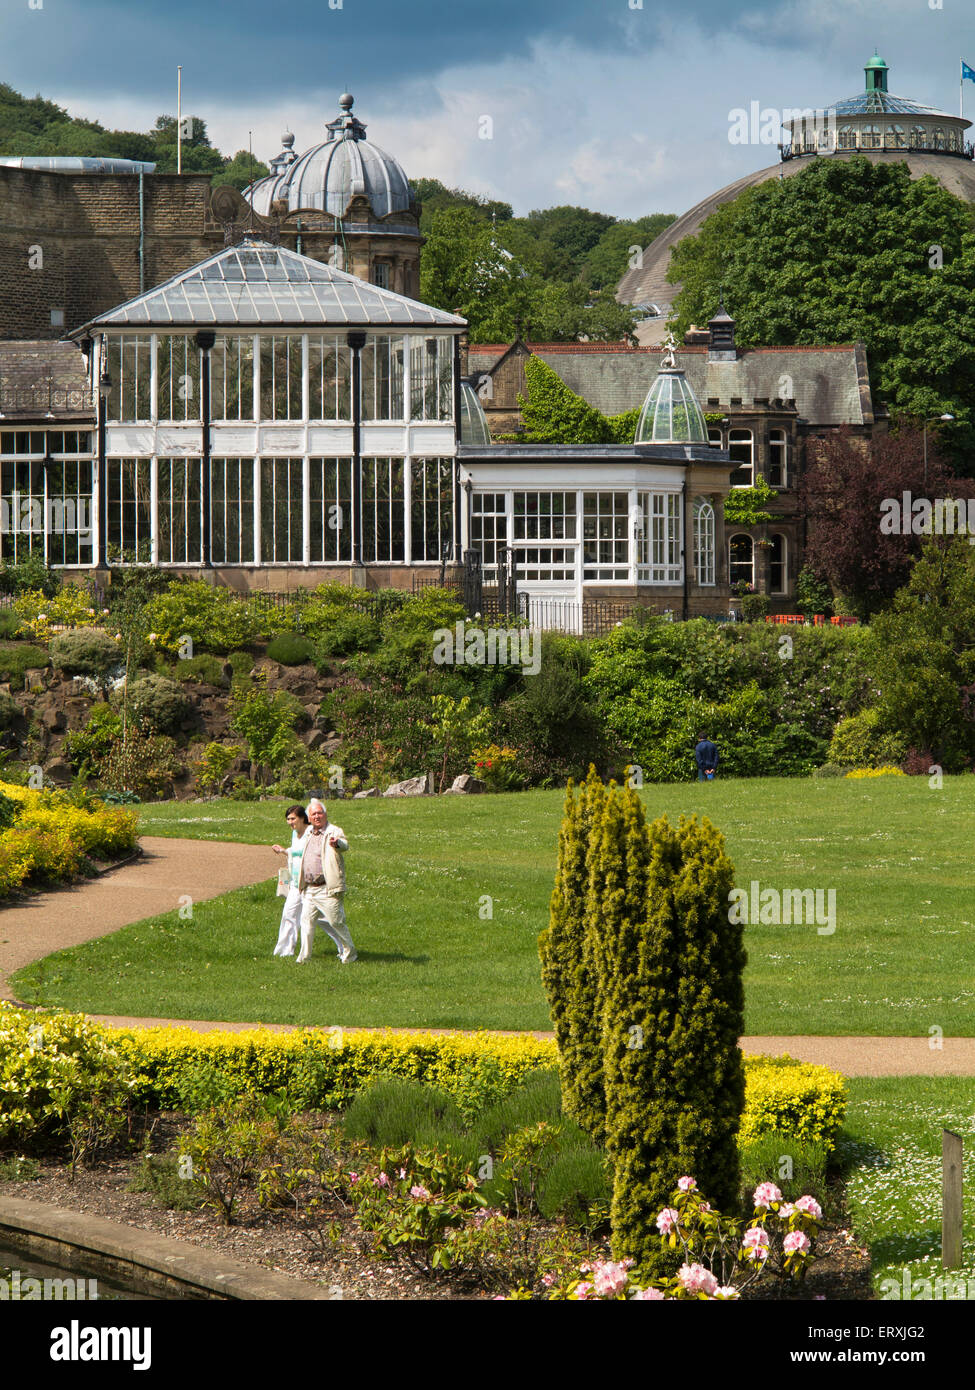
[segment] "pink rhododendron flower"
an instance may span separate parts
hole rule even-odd
[[[818,1220],[822,1217],[822,1210],[820,1205],[815,1199],[808,1195],[804,1195],[799,1198],[795,1204],[796,1209],[804,1212]]]
[[[791,1203],[784,1203],[779,1209],[779,1214],[780,1218],[787,1220],[797,1209],[795,1204]]]
[[[587,1301],[592,1290],[592,1284],[588,1282],[582,1282],[577,1287],[575,1291],[575,1296],[578,1301]]]
[[[594,1283],[597,1294],[602,1297],[613,1297],[624,1288],[628,1281],[628,1275],[622,1264],[615,1264],[611,1262],[597,1263],[594,1272]]]
[[[716,1277],[702,1265],[696,1263],[689,1266],[685,1263],[678,1272],[678,1278],[683,1287],[690,1293],[696,1293],[703,1292],[709,1295],[713,1295],[718,1286]]]
[[[782,1202],[782,1193],[773,1183],[767,1182],[759,1185],[755,1190],[753,1198],[754,1206],[767,1209],[773,1202]]]
[[[662,1235],[669,1234],[674,1224],[678,1219],[679,1213],[674,1208],[665,1208],[658,1216],[656,1222],[658,1228]]]
[[[349,1179],[352,1184],[359,1182],[359,1173],[352,1171],[349,1175]]]
[[[646,1301],[665,1301],[665,1295],[659,1290],[655,1288],[647,1288],[636,1292],[633,1296],[633,1301],[641,1300]]]
[[[432,1193],[422,1185],[416,1184],[410,1188],[410,1195],[415,1199],[419,1201],[427,1201],[431,1199]]]
[[[768,1256],[768,1234],[762,1227],[753,1227],[746,1231],[743,1238],[743,1248],[747,1259],[758,1262],[764,1261]]]
[[[678,1181],[677,1187],[682,1191],[689,1191],[693,1190],[697,1187],[696,1180],[690,1176],[682,1176]]]
[[[783,1242],[783,1249],[786,1254],[799,1253],[806,1254],[810,1248],[810,1240],[803,1232],[795,1231],[786,1235]]]
[[[549,1273],[543,1275],[541,1281],[545,1287],[551,1287],[555,1282],[555,1276]]]
[[[732,1286],[720,1286],[715,1291],[714,1297],[723,1300],[736,1300],[740,1298],[740,1293]]]

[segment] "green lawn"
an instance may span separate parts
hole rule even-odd
[[[975,1297],[975,1197],[972,1178],[975,1161],[975,1078],[878,1078],[849,1080],[850,1104],[838,1152],[846,1170],[846,1195],[853,1231],[872,1257],[874,1287],[881,1298],[894,1292],[883,1287],[883,1280],[894,1279],[903,1298],[903,1272],[906,1268],[912,1281],[946,1276],[941,1267],[941,1128],[951,1129],[964,1139],[965,1179],[963,1268],[951,1272],[951,1277],[969,1280],[969,1297]],[[915,1284],[911,1291],[918,1298],[924,1288]]]
[[[517,795],[334,803],[335,818],[350,836],[348,919],[361,959],[342,969],[322,936],[307,967],[271,957],[280,909],[270,886],[243,890],[195,907],[193,921],[180,921],[174,912],[48,959],[19,973],[14,984],[21,999],[118,1014],[333,1024],[534,1029],[549,1027],[535,941],[547,919],[563,793],[536,792]],[[943,790],[930,789],[926,777],[848,781],[768,779],[651,787],[643,795],[650,815],[706,811],[725,834],[739,886],[836,890],[836,933],[820,936],[815,925],[747,927],[746,1027],[750,1033],[858,1033],[924,1035],[936,1024],[948,1035],[970,1035],[975,1025],[975,907],[972,863],[975,840],[975,777],[946,778]],[[269,844],[285,835],[284,804],[219,802],[141,807],[142,833]]]

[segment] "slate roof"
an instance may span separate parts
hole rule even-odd
[[[736,362],[708,362],[707,346],[677,348],[676,357],[704,411],[729,408],[732,397],[741,399],[743,407],[750,407],[757,398],[771,400],[789,393],[780,379],[791,377],[799,417],[813,425],[861,424],[874,422],[867,376],[866,354],[861,344],[848,346],[759,348],[740,352]],[[656,349],[620,347],[608,344],[528,344],[530,350],[554,370],[570,389],[608,416],[642,406],[658,374],[661,356]],[[509,349],[509,345],[472,345],[469,351],[469,373],[490,371]],[[715,397],[720,406],[708,404]]]
[[[5,341],[0,342],[0,427],[9,422],[49,418],[49,414],[59,421],[94,420],[94,409],[84,357],[76,343],[61,341]]]
[[[224,250],[141,295],[101,315],[72,333],[72,338],[109,328],[238,327],[388,327],[465,328],[466,320],[370,284],[333,267],[255,238]]]

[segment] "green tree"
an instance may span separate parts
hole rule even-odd
[[[632,247],[645,248],[675,220],[673,214],[654,214],[632,221],[619,221],[608,227],[588,254],[583,272],[583,278],[593,289],[608,288],[613,290],[630,268]]]
[[[241,192],[253,182],[268,175],[269,168],[254,157],[248,150],[238,150],[232,159],[225,161],[223,170],[211,180],[214,188],[226,185],[232,186]]]
[[[518,397],[525,426],[524,441],[572,444],[613,443],[613,432],[606,417],[567,387],[555,371],[539,357],[531,355],[525,361],[525,375],[528,397]]]
[[[721,285],[733,287],[728,304],[741,346],[866,343],[873,390],[899,411],[918,419],[951,412],[959,423],[945,443],[959,451],[971,447],[975,395],[975,210],[929,176],[912,180],[907,164],[853,160],[815,160],[794,177],[767,181],[719,208],[702,226],[697,236],[679,242],[670,263],[670,279],[684,281],[675,301],[675,331],[681,335],[692,322],[705,322],[716,309]]]
[[[279,769],[296,750],[297,740],[293,730],[297,712],[283,691],[273,696],[268,693],[266,672],[258,672],[252,684],[236,683],[232,689],[229,704],[231,729],[246,739],[250,759],[260,771],[263,783],[267,785],[271,774]]]
[[[543,978],[558,1047],[563,1109],[600,1144],[605,1130],[605,1102],[602,1081],[597,963],[586,949],[587,923],[592,913],[598,917],[598,881],[592,882],[592,868],[605,798],[604,786],[592,768],[576,799],[571,783],[567,788],[564,815],[560,829],[558,863],[548,926],[538,939]]]
[[[735,488],[724,501],[724,516],[727,523],[750,526],[772,521],[774,515],[766,509],[766,504],[778,496],[777,492],[770,488],[764,478],[758,477],[752,487]]]
[[[898,735],[910,746],[928,754],[948,772],[959,772],[970,766],[975,752],[975,657],[971,637],[975,621],[975,551],[963,536],[946,541],[935,537],[927,541],[905,587],[898,592],[890,610],[874,618],[870,626],[870,646],[876,686],[880,689],[878,735]]]
[[[606,1146],[615,1167],[611,1213],[613,1253],[633,1257],[644,1272],[664,1273],[672,1261],[662,1251],[655,1219],[682,1175],[691,1175],[711,1203],[723,1211],[736,1208],[740,1180],[737,1137],[744,1101],[744,1071],[739,1042],[744,1022],[743,971],[746,959],[742,927],[729,921],[729,896],[734,874],[721,834],[708,822],[682,818],[675,830],[663,816],[647,829],[639,797],[629,789],[608,801],[600,857],[604,880],[600,932],[602,1048],[606,1102]]]

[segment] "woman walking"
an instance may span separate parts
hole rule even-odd
[[[277,844],[272,847],[273,851],[287,856],[289,887],[281,917],[278,939],[273,952],[274,956],[293,956],[299,938],[302,901],[302,896],[298,886],[299,871],[306,837],[310,827],[305,809],[298,805],[293,805],[286,811],[286,819],[292,830],[291,846],[287,849]]]

